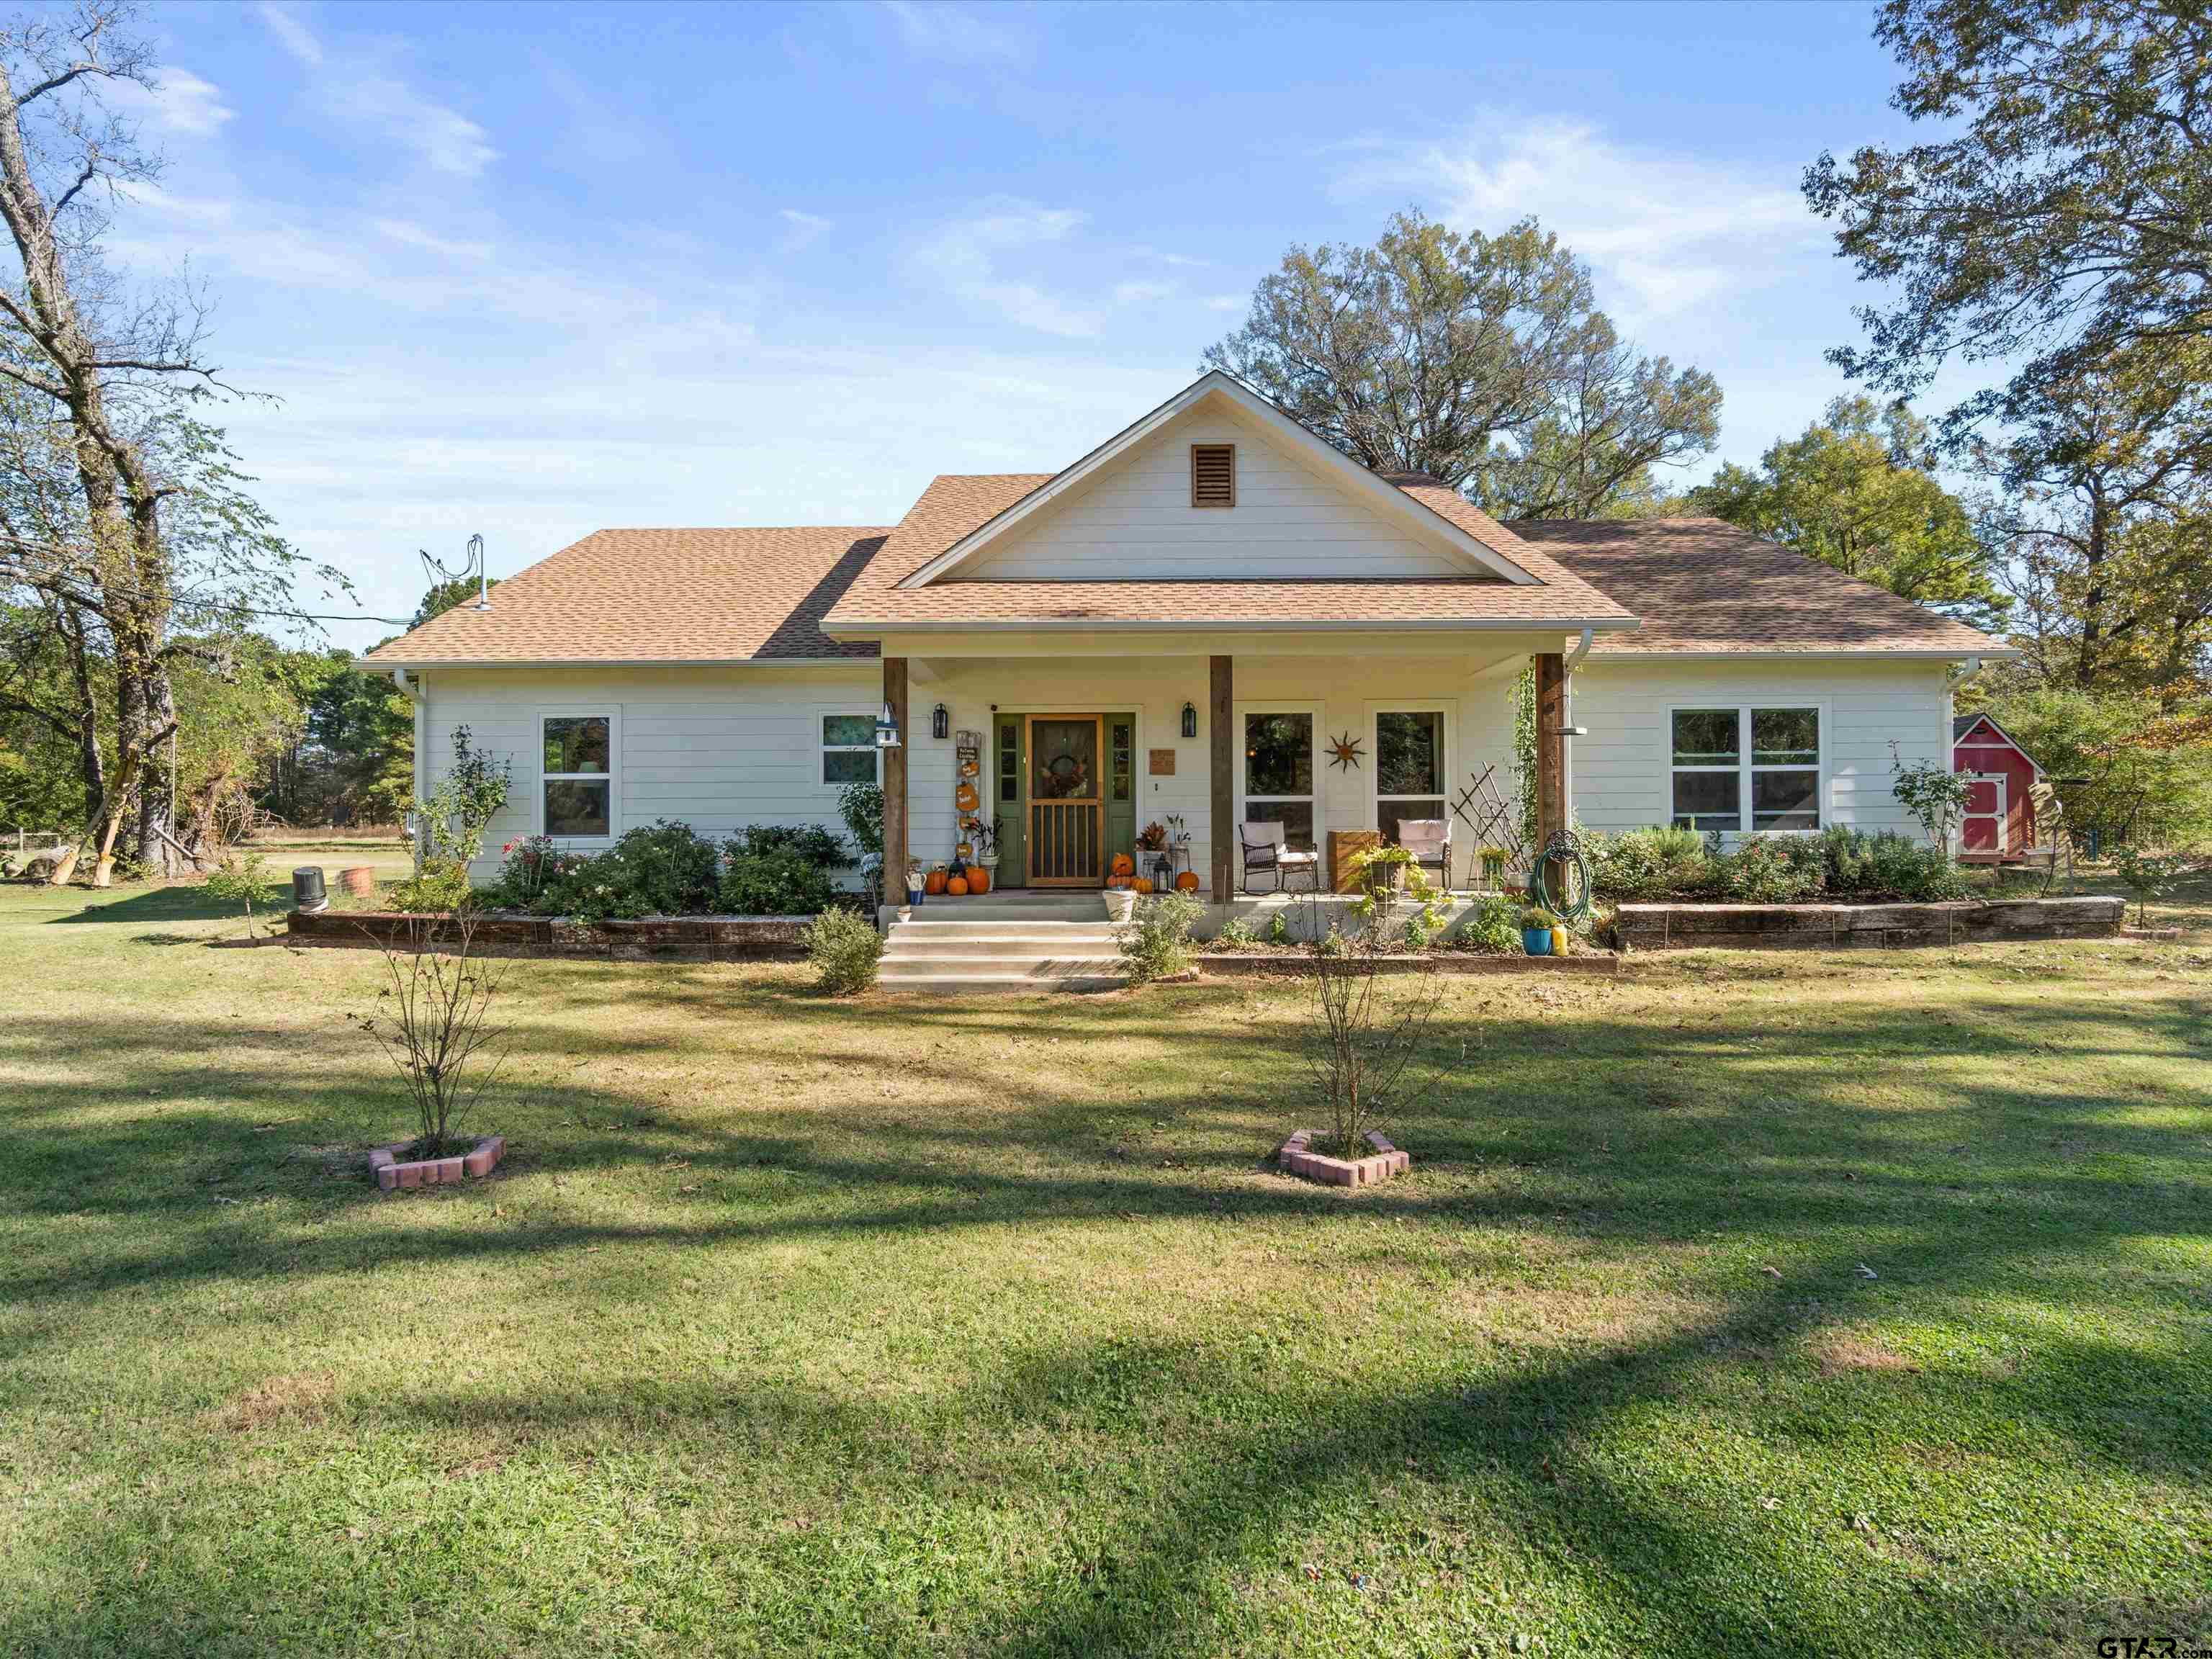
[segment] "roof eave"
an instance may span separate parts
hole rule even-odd
[[[1538,633],[1585,629],[1609,631],[1632,629],[1642,624],[1635,617],[1504,618],[1343,618],[1295,619],[1241,617],[1154,618],[1057,617],[1040,618],[848,618],[823,624],[823,632],[835,638],[889,632],[1024,632],[1058,630],[1129,632],[1286,632],[1354,631],[1359,632],[1462,631]]]

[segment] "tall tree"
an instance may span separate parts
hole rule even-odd
[[[2049,675],[2087,689],[2108,682],[2132,688],[2170,686],[2169,697],[2184,695],[2178,679],[2203,675],[2212,633],[2212,340],[2159,351],[2124,352],[2107,367],[2047,381],[2022,400],[2015,425],[2002,438],[1977,445],[1978,459],[2002,491],[1984,512],[1990,535],[2002,543],[2035,630],[2027,648]]]
[[[6,575],[44,592],[81,617],[96,615],[112,672],[115,751],[84,839],[97,847],[96,883],[106,880],[126,815],[136,821],[129,846],[145,864],[173,871],[179,852],[167,776],[152,763],[179,720],[173,671],[180,654],[209,651],[203,614],[180,639],[172,633],[180,604],[197,611],[234,605],[235,586],[274,571],[281,586],[293,557],[237,486],[241,481],[215,430],[190,418],[187,402],[216,385],[202,351],[201,309],[188,294],[149,301],[129,296],[100,258],[111,192],[154,176],[155,163],[102,97],[117,84],[155,85],[148,48],[128,33],[133,14],[120,0],[83,0],[72,12],[35,12],[0,27],[0,213],[19,264],[13,280],[0,280],[0,377],[46,403],[62,434],[81,507],[74,538],[39,544],[24,536],[7,544]]]
[[[1205,353],[1205,365],[1236,374],[1346,453],[1376,470],[1426,472],[1509,514],[1534,509],[1588,517],[1649,485],[1650,467],[1684,460],[1712,447],[1721,396],[1710,375],[1635,354],[1596,308],[1588,270],[1532,219],[1495,236],[1457,233],[1411,212],[1395,216],[1374,246],[1295,246],[1256,288],[1246,324]]]
[[[1946,440],[1959,444],[1986,418],[2023,419],[2044,386],[2107,365],[2118,353],[2204,337],[2212,326],[2212,14],[2197,0],[1888,0],[1875,30],[1905,71],[1891,103],[1910,118],[1939,127],[1942,136],[1905,148],[1863,147],[1846,163],[1824,154],[1806,173],[1803,190],[1814,211],[1838,221],[1838,245],[1866,279],[1893,285],[1893,301],[1860,311],[1867,343],[1830,354],[1839,365],[1881,389],[1911,395],[1948,359],[2016,362],[2010,382],[1971,397],[1943,419]]]
[[[1838,398],[1798,437],[1778,441],[1766,450],[1756,471],[1730,463],[1690,495],[1691,509],[1716,515],[1907,599],[1984,624],[1995,621],[2009,603],[1993,579],[1990,558],[1963,504],[1919,463],[1929,434],[1926,424],[1899,404],[1884,410],[1865,397]]]
[[[489,577],[481,586],[474,577],[462,577],[439,582],[425,591],[409,623],[410,629],[419,628],[435,617],[460,605],[476,603],[480,594],[499,586],[501,579]]]

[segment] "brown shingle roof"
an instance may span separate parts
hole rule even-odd
[[[458,606],[370,653],[368,660],[392,665],[465,662],[653,663],[874,657],[872,642],[833,641],[818,631],[821,619],[880,546],[886,532],[878,528],[603,529],[502,581],[492,592],[489,611]]]
[[[1453,623],[1542,626],[1589,622],[1630,623],[1632,614],[1538,549],[1533,549],[1436,480],[1418,475],[1393,475],[1389,481],[1539,579],[1540,586],[1518,585],[1488,577],[1232,580],[1030,581],[946,580],[910,590],[897,584],[1058,474],[941,475],[933,481],[833,609],[825,623],[831,629],[1028,622],[1286,623],[1337,623],[1377,627]]]
[[[1626,656],[1687,653],[1954,652],[1979,655],[2008,651],[2002,641],[1717,519],[1686,518],[1624,521],[1521,520],[1511,526],[1523,540],[1630,606],[1644,621],[1634,633],[1599,635],[1592,654]]]

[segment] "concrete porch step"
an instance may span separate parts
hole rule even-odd
[[[1118,944],[1109,933],[1086,929],[1074,930],[1065,935],[1041,935],[1038,932],[993,928],[976,932],[923,933],[902,927],[895,929],[886,942],[884,961],[915,956],[1118,956]]]

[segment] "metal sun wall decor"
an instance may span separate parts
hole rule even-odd
[[[1362,746],[1349,731],[1331,740],[1332,758],[1331,764],[1347,770],[1358,768],[1363,757]]]

